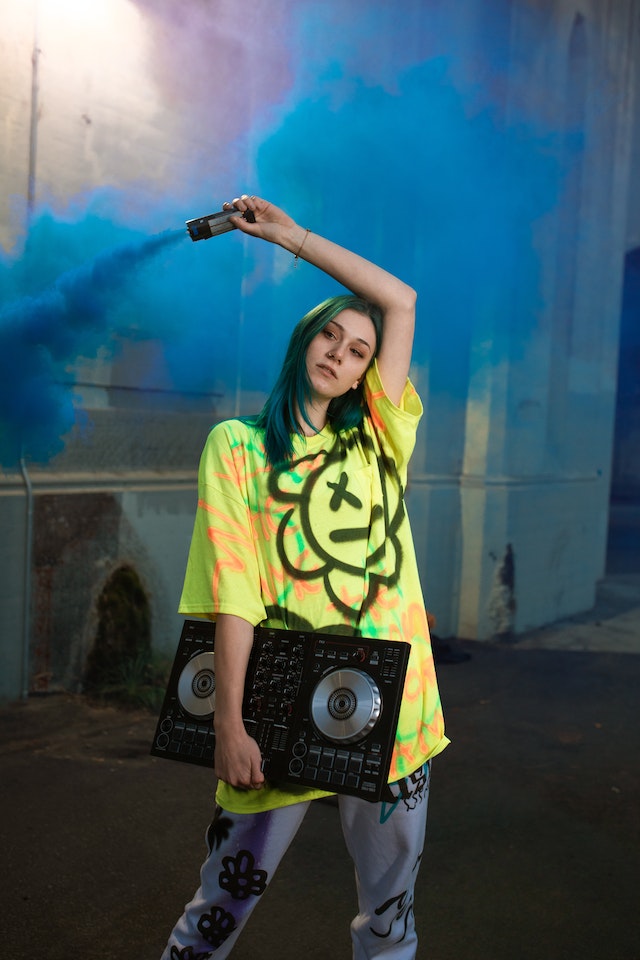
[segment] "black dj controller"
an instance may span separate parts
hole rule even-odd
[[[256,627],[247,671],[242,714],[247,732],[258,741],[263,759],[263,770],[267,779],[379,800],[388,777],[410,648],[407,643],[312,632]],[[153,755],[212,767],[215,744],[215,625],[209,621],[186,620],[184,625],[151,750]]]

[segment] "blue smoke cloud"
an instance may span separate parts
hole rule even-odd
[[[236,193],[248,190],[273,199],[305,225],[368,256],[413,284],[419,292],[419,323],[414,359],[429,367],[429,390],[465,398],[472,336],[498,310],[506,310],[516,282],[518,307],[508,335],[524,347],[535,326],[539,307],[538,268],[534,239],[536,225],[557,200],[562,183],[557,136],[543,121],[512,104],[507,122],[502,104],[508,56],[508,6],[499,0],[487,4],[483,27],[477,20],[477,4],[406,1],[399,10],[377,0],[371,3],[278,3],[278,14],[292,31],[269,35],[271,61],[278,43],[286,70],[279,74],[271,96],[251,112],[251,129],[236,133],[245,77],[239,69],[234,98],[235,138],[224,145],[220,162],[205,177],[202,156],[183,163],[184,178],[173,195],[154,192],[153,221],[170,225],[211,212]],[[266,391],[274,380],[293,323],[315,303],[336,291],[336,285],[305,263],[297,269],[266,245],[230,235],[198,243],[147,245],[141,236],[141,203],[131,217],[130,191],[123,184],[115,203],[95,195],[64,223],[45,212],[35,218],[23,256],[0,267],[0,291],[9,303],[0,317],[0,419],[4,422],[3,457],[23,446],[34,459],[44,459],[58,449],[75,416],[68,389],[60,384],[76,359],[120,338],[157,339],[164,345],[158,369],[140,371],[140,386],[156,383],[158,376],[175,389],[208,390],[215,381],[230,395],[238,382],[247,390]],[[199,5],[194,20],[185,15],[166,32],[152,18],[174,7],[141,2],[156,46],[166,88],[185,98],[181,114],[185,144],[200,142],[206,107],[201,94],[190,116],[188,80],[181,58],[171,57],[170,48],[189,49],[189,35],[215,40],[216,20]],[[476,8],[475,32],[485,29],[474,60],[463,35],[465,16]],[[230,170],[255,170],[255,182],[232,182]],[[513,345],[495,342],[490,362],[498,362]],[[127,257],[115,254],[112,246],[136,237]],[[252,59],[261,54],[254,37],[249,46]],[[176,209],[184,200],[189,182],[190,209]],[[227,7],[227,31],[235,8]],[[183,71],[176,87],[172,71]]]
[[[376,261],[418,289],[418,325],[414,350],[415,362],[429,366],[429,391],[444,391],[463,400],[467,389],[470,338],[485,326],[492,332],[492,363],[525,350],[541,308],[535,229],[556,202],[562,185],[555,133],[532,122],[505,124],[497,109],[487,104],[470,112],[468,100],[453,82],[454,69],[447,58],[435,58],[396,74],[394,91],[342,74],[336,64],[325,81],[323,95],[297,104],[257,154],[262,191],[269,196],[285,196],[301,222]],[[288,292],[308,307],[332,291],[325,278],[306,267],[301,276],[286,279]],[[507,324],[493,326],[492,317],[513,310]],[[518,309],[514,311],[516,285]]]
[[[168,231],[164,234],[109,250],[81,265],[60,275],[53,284],[36,295],[21,298],[7,304],[0,312],[0,422],[3,428],[0,437],[0,463],[12,465],[23,455],[36,460],[45,460],[62,447],[61,436],[73,427],[75,416],[71,394],[66,383],[65,365],[82,357],[94,357],[100,348],[113,346],[117,331],[112,322],[111,312],[126,283],[147,261],[169,245],[183,239],[184,231]]]

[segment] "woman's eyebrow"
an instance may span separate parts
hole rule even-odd
[[[345,327],[336,320],[334,319],[329,322],[334,324],[341,330],[343,334],[346,334]],[[364,339],[359,337],[355,337],[354,339],[363,344],[371,351],[371,345]]]

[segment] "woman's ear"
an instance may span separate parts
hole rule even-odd
[[[356,380],[351,389],[356,390],[360,386],[361,382],[361,380],[359,379],[357,380]]]

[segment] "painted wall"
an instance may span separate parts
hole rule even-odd
[[[134,555],[152,599],[155,643],[169,648],[175,635],[175,608],[193,513],[188,491],[207,428],[217,417],[256,410],[274,379],[291,325],[307,308],[335,291],[335,284],[282,252],[232,235],[193,245],[181,229],[185,219],[210,212],[245,189],[275,199],[302,223],[378,261],[418,288],[420,313],[412,373],[426,404],[408,496],[428,606],[437,615],[440,633],[482,638],[510,635],[590,606],[604,563],[614,416],[622,266],[637,200],[630,177],[637,85],[638,4],[633,0],[606,3],[406,0],[399,4],[278,0],[266,6],[224,0],[216,4],[162,0],[95,0],[91,3],[26,0],[0,10],[0,109],[2,114],[0,216],[0,421],[0,503],[13,537],[3,559],[16,582],[0,617],[0,636],[7,667],[0,696],[18,695],[22,657],[13,639],[24,630],[19,571],[26,495],[19,459],[33,484],[36,524],[48,516],[45,497],[113,496],[116,520],[80,580],[57,570],[79,610],[67,624],[68,603],[44,598],[40,579],[33,579],[34,650],[42,640],[42,610],[52,612],[47,643],[78,650],[73,675],[91,642],[94,599],[112,566]],[[63,655],[47,683],[69,683],[69,659]],[[78,560],[73,550],[59,559],[70,570]],[[32,531],[35,545],[49,536],[46,527]],[[85,499],[75,507],[92,515]]]

